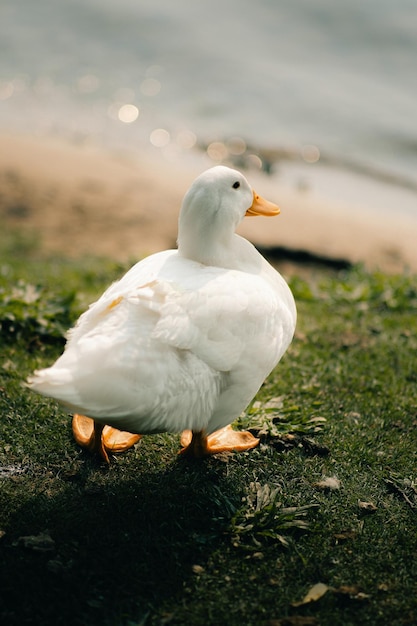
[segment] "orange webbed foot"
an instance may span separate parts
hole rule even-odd
[[[119,430],[109,426],[100,424],[91,418],[78,414],[74,414],[72,422],[72,429],[75,440],[81,446],[87,448],[90,452],[100,455],[106,463],[110,462],[108,453],[120,453],[132,447],[140,440],[141,436],[124,431]]]
[[[183,431],[181,438],[181,444],[183,447],[180,452],[182,455],[195,458],[201,458],[223,452],[238,452],[252,449],[259,444],[259,440],[247,431],[236,431],[229,425],[207,436],[204,431],[196,432],[189,430]]]

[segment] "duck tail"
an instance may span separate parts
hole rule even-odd
[[[37,370],[27,379],[26,386],[30,389],[44,396],[55,398],[62,401],[67,400],[66,396],[72,396],[73,394],[71,390],[73,386],[73,381],[69,370],[61,368],[46,368],[48,369]]]

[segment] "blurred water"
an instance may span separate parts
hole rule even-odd
[[[417,3],[413,0],[280,0],[151,0],[0,0],[0,130],[47,132],[74,138],[91,138],[105,144],[132,147],[150,144],[173,152],[187,150],[197,141],[206,144],[238,136],[257,148],[284,152],[284,156],[300,156],[301,163],[319,161],[351,171],[360,170],[380,183],[406,189],[417,199]]]

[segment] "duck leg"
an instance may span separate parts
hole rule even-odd
[[[259,444],[259,440],[247,431],[236,431],[232,429],[231,425],[229,425],[207,436],[204,431],[194,432],[187,430],[182,433],[181,438],[181,444],[183,447],[179,454],[195,458],[202,458],[210,455],[228,451],[242,451],[251,449],[255,447]]]
[[[86,416],[78,414],[74,414],[72,422],[72,429],[75,440],[81,446],[86,448],[91,452],[99,455],[104,459],[106,463],[110,463],[108,452],[115,453],[122,452],[134,446],[142,436],[119,430],[109,426],[105,426]]]

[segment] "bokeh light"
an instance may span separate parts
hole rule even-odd
[[[261,159],[258,155],[254,154],[251,154],[247,156],[245,160],[248,166],[254,169],[258,169],[261,170],[263,166],[262,160]]]
[[[140,90],[142,94],[148,97],[153,97],[159,94],[161,88],[161,84],[159,80],[150,77],[143,80],[140,85]]]
[[[237,156],[244,154],[247,148],[246,143],[241,137],[232,137],[227,141],[226,145],[228,150],[232,155]]]
[[[213,161],[220,162],[226,158],[227,158],[229,152],[226,146],[223,142],[218,141],[214,141],[208,145],[207,150],[208,155]]]
[[[164,147],[168,145],[170,141],[170,133],[165,129],[159,128],[153,130],[150,135],[150,141],[153,146],[160,148]]]
[[[121,122],[129,124],[134,122],[139,116],[139,111],[138,107],[132,104],[125,104],[120,107],[118,113],[118,118]]]
[[[193,148],[197,142],[197,138],[196,134],[189,130],[183,130],[179,131],[176,137],[176,142],[180,148],[187,150]]]
[[[308,163],[316,163],[320,158],[320,150],[316,145],[308,144],[301,147],[301,156],[304,161]]]

